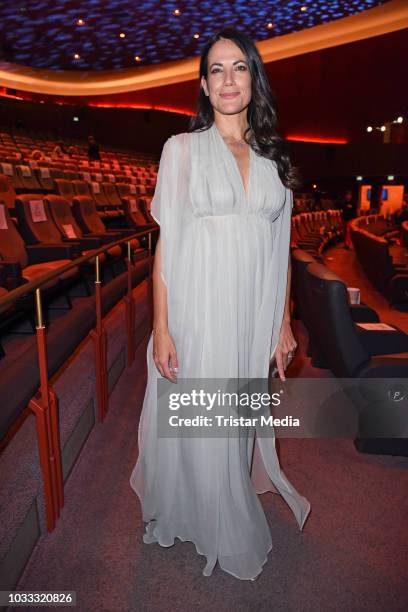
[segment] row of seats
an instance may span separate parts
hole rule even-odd
[[[27,191],[36,192],[47,191],[54,192],[57,188],[56,181],[61,180],[73,181],[78,180],[91,185],[96,191],[101,183],[120,184],[129,184],[136,190],[143,190],[144,193],[152,194],[156,179],[155,175],[145,177],[122,174],[104,174],[100,172],[83,172],[44,167],[43,168],[33,169],[29,166],[0,163],[0,177],[7,178],[17,193],[22,193]]]
[[[108,230],[99,216],[94,200],[86,196],[77,196],[71,205],[63,197],[49,194],[40,198],[37,194],[18,195],[15,202],[16,221],[11,217],[9,208],[0,200],[0,296],[27,282],[40,280],[44,275],[57,270],[78,257],[91,254],[97,249],[114,241],[134,235],[137,231],[156,228],[158,224],[147,221],[141,207],[135,208],[133,199],[127,199],[124,203],[128,228]],[[76,266],[41,285],[47,299],[58,293],[64,294],[69,307],[71,306],[68,294],[68,290],[72,283],[82,280],[87,296],[92,292],[95,259],[91,258],[86,263]],[[2,310],[1,329],[7,329],[16,319],[27,318],[34,329],[34,303],[31,295]],[[103,279],[106,266],[114,277],[118,263],[122,269],[127,250],[126,245],[111,247],[99,257]],[[146,257],[147,238],[140,240],[132,238],[130,241],[135,261]],[[157,238],[154,234],[152,245],[154,249]],[[0,346],[0,355],[4,354]]]
[[[316,255],[320,254],[329,246],[339,241],[342,236],[342,227],[340,211],[336,210],[330,210],[326,211],[320,211],[301,213],[292,217],[292,227],[291,238],[292,246],[296,246]]]
[[[385,218],[385,216],[381,214],[375,214],[371,215],[367,215],[356,218],[353,222],[353,226],[359,228],[377,236],[390,237],[398,234],[398,227],[390,220]]]
[[[392,306],[404,310],[408,309],[408,267],[402,264],[398,264],[394,263],[390,250],[390,246],[385,238],[374,234],[368,231],[358,223],[358,218],[350,223],[350,236],[358,259],[366,275],[370,281],[389,301]]]
[[[109,217],[123,217],[124,213],[124,202],[130,202],[134,209],[138,208],[140,203],[145,211],[148,218],[144,220],[141,224],[154,222],[149,213],[151,199],[150,190],[148,195],[145,186],[123,183],[116,184],[104,182],[100,183],[87,183],[84,181],[68,181],[64,179],[57,179],[47,184],[45,179],[41,190],[33,193],[38,193],[40,198],[52,194],[58,194],[65,198],[71,206],[75,197],[83,195],[92,198],[101,214],[102,218]],[[13,216],[15,203],[18,194],[9,178],[0,174],[0,199],[7,205]],[[139,203],[136,207],[136,202],[140,202]]]
[[[64,153],[56,154],[54,148],[60,144],[55,139],[43,137],[37,134],[30,136],[19,133],[12,134],[2,131],[0,135],[0,155],[1,161],[11,161],[30,160],[33,150],[40,150],[46,157],[47,162],[57,160],[61,162],[98,168],[111,169],[120,167],[124,168],[155,169],[157,165],[155,157],[149,154],[135,153],[106,147],[100,152],[101,160],[88,160],[87,153],[88,142],[70,140],[65,146],[74,145],[74,151],[70,151],[69,155]]]
[[[309,338],[308,354],[312,357],[312,366],[330,369],[336,378],[342,378],[348,387],[347,379],[358,379],[357,389],[360,394],[365,385],[364,381],[372,379],[381,379],[373,394],[373,405],[368,405],[368,410],[377,410],[378,423],[393,419],[396,412],[390,393],[389,380],[397,378],[408,379],[408,335],[393,325],[385,329],[373,329],[369,324],[381,322],[376,312],[363,304],[356,306],[350,304],[346,285],[343,280],[310,254],[300,249],[293,249],[292,254],[292,265],[293,291],[296,308],[296,316],[302,320],[308,332]],[[358,437],[355,442],[358,449],[362,452],[373,452],[391,454],[408,454],[408,440],[400,438],[370,438]],[[367,412],[370,427],[376,427],[371,414]],[[362,397],[358,397],[358,407],[361,411]],[[402,425],[396,418],[395,431]],[[356,402],[356,395],[352,392],[351,399]],[[407,409],[405,404],[405,423]]]
[[[18,226],[14,223],[7,206],[0,202],[0,263],[7,266],[11,279],[4,286],[11,288],[20,284],[24,280],[34,280],[43,269],[48,271],[51,252],[55,252],[55,260],[62,260],[58,253],[64,253],[70,258],[90,253],[105,244],[132,235],[137,231],[154,228],[156,224],[148,221],[140,208],[135,211],[132,206],[133,201],[125,201],[129,227],[121,229],[111,230],[107,229],[100,217],[93,200],[87,196],[76,196],[71,204],[63,197],[49,194],[40,198],[37,194],[26,194],[17,196],[15,204]],[[107,252],[114,256],[122,254],[120,247],[114,247]],[[135,239],[132,241],[132,248],[137,250],[141,248],[139,241]],[[34,252],[43,252],[45,258],[42,262],[40,255],[34,256]]]

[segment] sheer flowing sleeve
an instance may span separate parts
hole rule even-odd
[[[275,308],[271,338],[270,360],[273,358],[279,338],[280,331],[283,319],[286,297],[288,270],[288,263],[290,246],[291,226],[291,221],[293,205],[293,189],[285,188],[285,202],[279,215],[273,223],[274,249],[272,267],[272,281],[276,291],[275,298]]]
[[[168,289],[171,278],[172,263],[175,257],[174,249],[177,242],[177,235],[180,225],[177,203],[178,193],[179,163],[177,149],[177,139],[173,136],[166,141],[163,148],[160,160],[155,190],[151,206],[151,213],[153,217],[160,226],[161,277]]]

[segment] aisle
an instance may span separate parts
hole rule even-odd
[[[377,291],[369,281],[360,265],[353,249],[347,250],[340,246],[336,246],[324,252],[325,264],[343,279],[347,285],[360,288],[361,292],[361,300],[373,308],[378,314],[382,322],[397,326],[408,333],[408,313],[390,308],[387,300],[381,293]]]

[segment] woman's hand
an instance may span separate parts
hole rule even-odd
[[[178,362],[177,358],[176,349],[174,342],[168,331],[169,330],[162,330],[156,329],[153,333],[153,358],[156,366],[162,376],[173,382],[177,381]]]
[[[283,320],[278,343],[275,353],[276,363],[281,381],[282,380],[286,380],[285,375],[285,370],[293,358],[293,354],[297,346],[297,343],[293,335],[289,321]]]

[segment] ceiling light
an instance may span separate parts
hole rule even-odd
[[[142,60],[143,59],[139,56],[137,54],[134,58],[136,62],[141,62]]]
[[[268,29],[272,29],[273,28],[273,24],[272,22],[268,22],[267,27]]]
[[[387,178],[387,180],[391,181],[394,180],[394,175],[388,175]]]
[[[386,131],[386,126],[384,125],[382,125],[380,129],[383,133],[384,132]]]
[[[79,122],[79,117],[77,116],[73,116],[73,121],[75,122]]]
[[[80,20],[79,18],[76,22],[76,25],[80,26],[85,25],[85,21],[84,20],[80,18]]]
[[[193,38],[198,39],[200,35],[197,33],[196,32],[193,36]]]
[[[403,121],[403,117],[401,116],[399,116],[396,121],[398,122],[396,123],[402,123]]]
[[[372,126],[368,126],[367,128],[367,132],[372,132],[373,130]]]
[[[357,181],[361,181],[363,180],[363,176],[359,175],[357,175],[356,178]]]
[[[126,37],[126,34],[123,32],[122,31],[119,35],[119,37],[123,39],[124,38]]]
[[[179,9],[174,9],[173,14],[175,16],[180,16],[181,14],[181,10]]]
[[[79,58],[80,60],[80,55],[77,53],[74,54],[74,59],[78,60]]]
[[[307,11],[307,7],[305,6],[303,6],[299,9],[303,12]]]
[[[315,189],[317,188],[317,184],[313,184],[312,186],[314,190]]]

